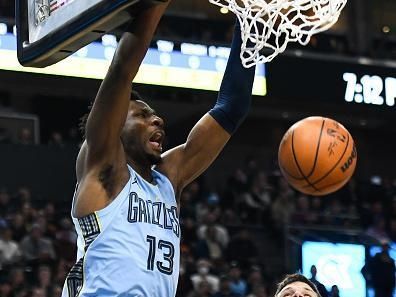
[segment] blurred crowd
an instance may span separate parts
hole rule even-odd
[[[8,129],[4,128],[0,126],[0,144],[6,144],[29,145],[34,145],[40,143],[35,143],[35,135],[33,130],[28,127],[24,127],[20,129],[16,136],[12,134],[14,133]],[[44,142],[49,145],[61,148],[68,145],[72,145],[76,146],[80,145],[81,140],[80,138],[80,134],[77,128],[73,127],[73,128],[68,129],[65,134],[58,130],[52,130]],[[1,111],[1,104],[0,109]]]
[[[375,244],[396,241],[396,188],[394,183],[374,176],[369,184],[363,186],[353,181],[342,190],[325,198],[309,197],[298,193],[288,186],[277,170],[264,171],[255,158],[248,158],[244,164],[229,176],[223,191],[215,191],[208,189],[203,178],[191,183],[182,194],[181,199],[182,210],[180,216],[182,232],[180,276],[177,297],[184,297],[263,297],[270,296],[279,277],[273,268],[266,264],[266,248],[269,244],[260,238],[261,234],[269,234],[271,247],[283,251],[284,226],[291,224],[298,226],[330,226],[344,229],[351,228],[358,229]],[[67,272],[75,260],[76,251],[75,247],[76,237],[68,208],[57,206],[54,201],[36,199],[28,188],[22,187],[13,192],[4,188],[0,188],[0,296],[30,296],[41,297],[60,296],[61,288]],[[366,274],[370,277],[371,268],[382,269],[380,260],[380,266],[367,265]],[[335,287],[324,296],[339,296]],[[393,274],[388,265],[380,275]],[[311,270],[314,280],[317,273]],[[286,265],[279,261],[278,266]]]
[[[76,236],[72,222],[68,217],[61,215],[52,202],[45,203],[39,203],[33,198],[30,189],[22,187],[12,193],[3,188],[0,189],[0,296],[32,296],[39,297],[60,296],[64,279],[68,270],[75,260],[76,250],[75,244]]]

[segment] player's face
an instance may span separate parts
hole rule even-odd
[[[141,101],[131,101],[125,125],[124,125],[122,133],[122,143],[123,141],[125,151],[132,160],[139,162],[149,163],[150,165],[157,164],[161,161],[162,145],[165,137],[164,128],[164,123],[162,119],[156,115],[154,110],[147,104]]]
[[[294,282],[284,287],[280,293],[276,296],[274,297],[318,297],[318,295],[314,292],[310,286],[303,282]]]

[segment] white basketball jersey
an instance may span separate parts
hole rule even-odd
[[[128,166],[130,173],[130,179],[120,193],[111,204],[101,210],[79,219],[73,218],[78,236],[78,244],[77,261],[66,278],[63,290],[62,297],[80,297],[95,296],[99,297],[116,296],[175,297],[179,273],[180,241],[180,229],[177,205],[173,188],[168,178],[157,171],[153,171],[154,185],[147,182]]]

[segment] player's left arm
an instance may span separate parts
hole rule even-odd
[[[169,177],[178,195],[183,188],[195,179],[207,169],[219,154],[232,135],[246,117],[250,108],[255,71],[255,66],[248,69],[243,67],[240,57],[241,45],[242,41],[239,23],[237,22],[231,47],[230,57],[229,57],[216,104],[213,109],[203,116],[193,128],[189,134],[186,142],[179,146],[164,153],[162,164],[157,168]]]

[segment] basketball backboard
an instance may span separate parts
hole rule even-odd
[[[38,67],[45,67],[55,63],[65,58],[84,46],[99,38],[107,32],[117,27],[131,19],[135,8],[139,2],[156,2],[152,0],[16,0],[17,45],[18,49],[18,60],[23,66]],[[166,2],[162,0],[157,0],[158,2]]]

